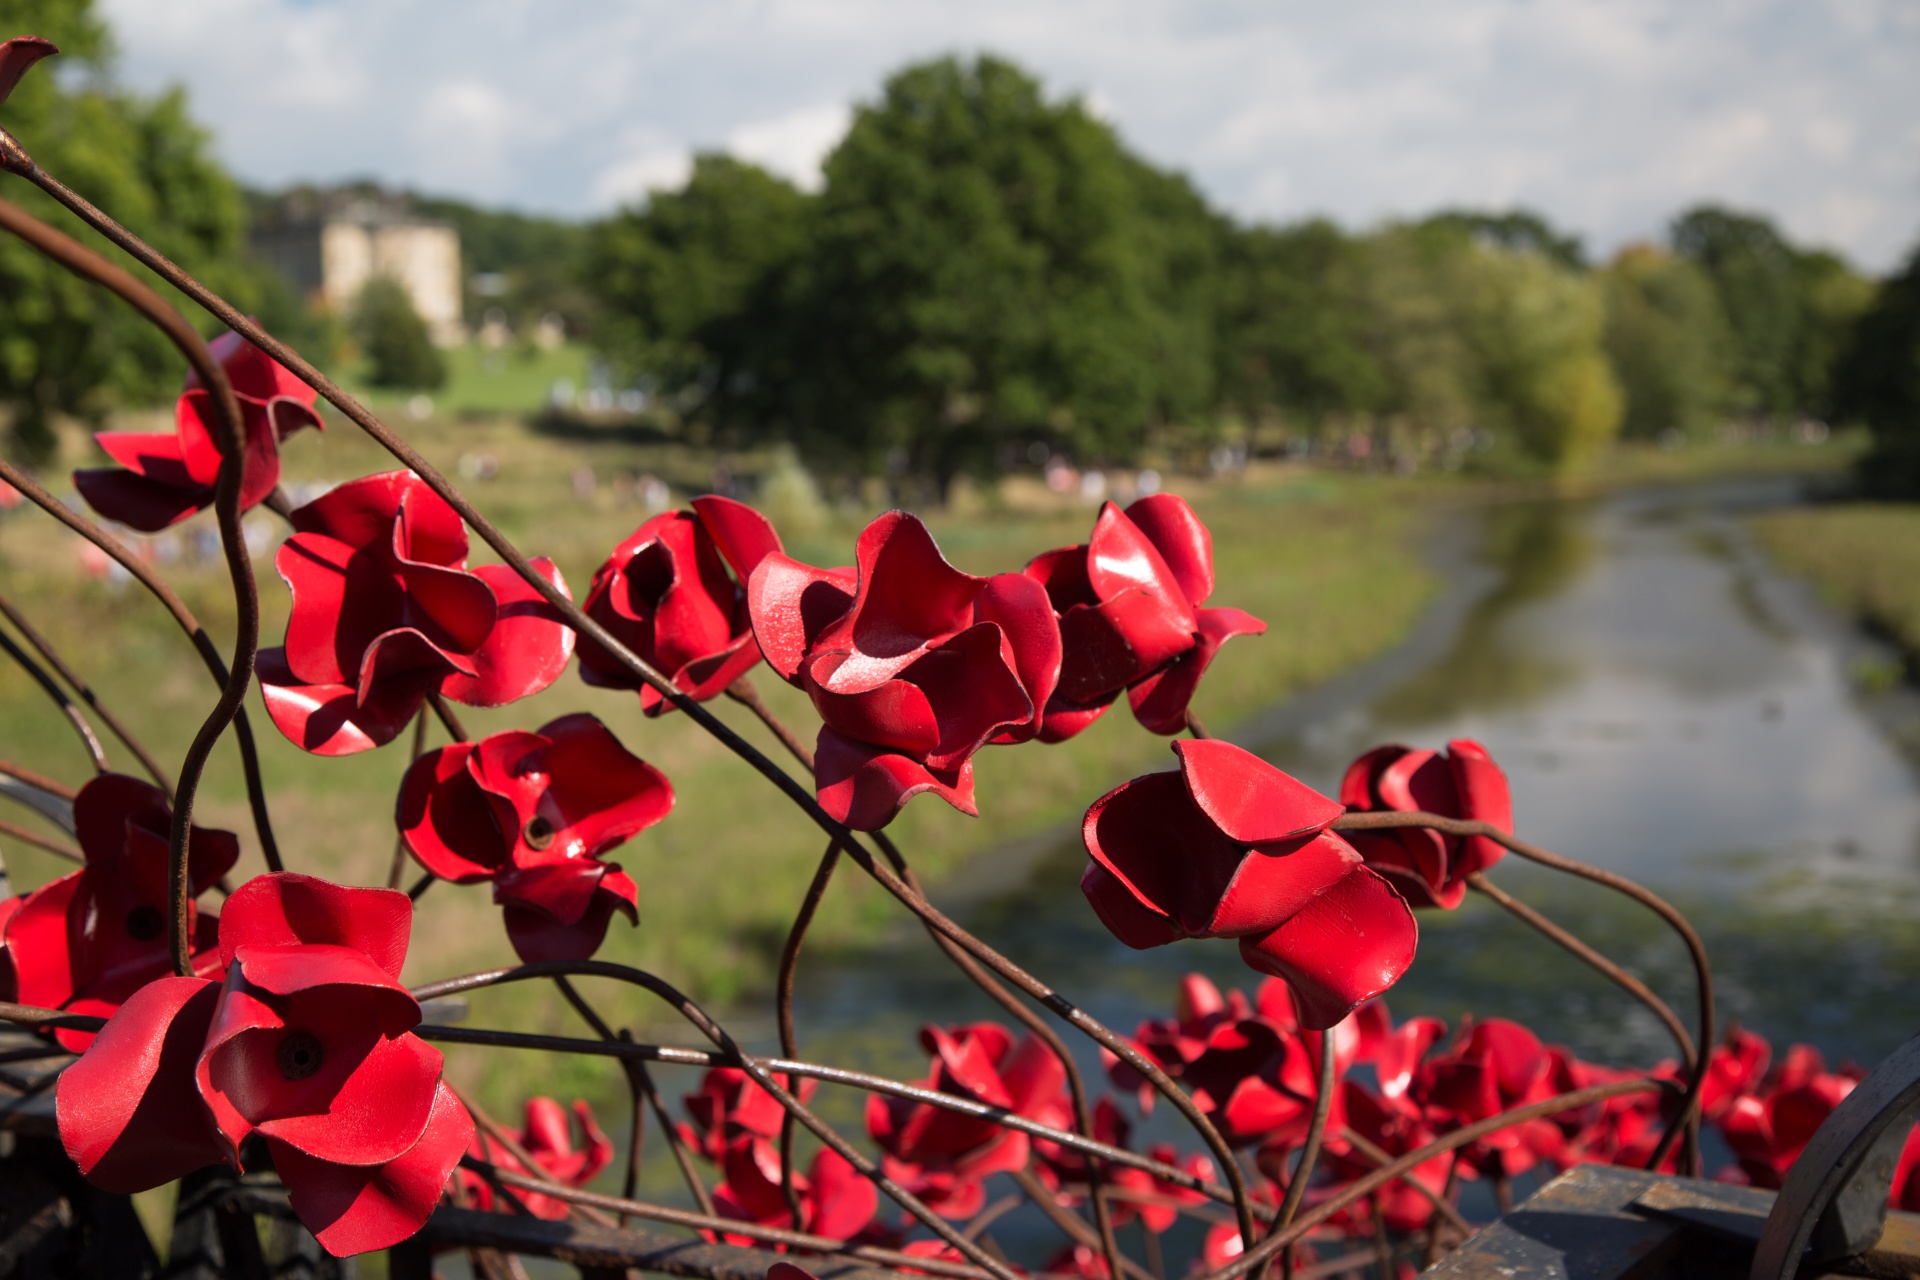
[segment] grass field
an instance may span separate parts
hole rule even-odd
[[[1859,503],[1809,507],[1770,514],[1754,520],[1755,528],[1770,551],[1786,569],[1810,578],[1831,602],[1885,633],[1906,651],[1910,668],[1920,661],[1920,505]],[[1869,683],[1888,677],[1862,672]]]

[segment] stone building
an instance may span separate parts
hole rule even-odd
[[[349,309],[366,283],[376,276],[389,276],[404,286],[437,343],[450,346],[465,340],[460,244],[457,230],[449,223],[414,215],[404,198],[353,191],[327,192],[298,191],[256,219],[250,242],[257,256],[281,273],[304,296],[339,312]]]

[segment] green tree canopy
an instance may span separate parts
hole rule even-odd
[[[1625,397],[1623,433],[1630,438],[1653,439],[1670,430],[1698,436],[1713,427],[1731,402],[1733,376],[1731,338],[1712,282],[1695,262],[1675,257],[1647,244],[1625,248],[1606,268],[1603,275],[1607,306],[1606,347]]]
[[[353,336],[370,363],[369,382],[378,387],[424,391],[436,389],[445,383],[448,373],[445,359],[432,342],[427,325],[416,310],[405,286],[387,276],[374,276],[362,289],[352,309],[351,326]]]
[[[1920,245],[1916,247],[1900,271],[1882,286],[1877,297],[1858,319],[1849,348],[1836,369],[1834,388],[1838,408],[1846,417],[1865,422],[1873,431],[1874,449],[1862,465],[1862,478],[1870,490],[1881,494],[1910,497],[1920,493]]]
[[[40,34],[60,45],[64,56],[31,72],[0,111],[0,121],[45,167],[244,307],[257,305],[260,277],[244,256],[244,212],[238,189],[211,158],[206,134],[190,120],[180,91],[150,99],[97,87],[66,88],[55,72],[60,63],[79,63],[103,74],[110,45],[90,0],[0,0],[0,31]],[[171,344],[118,301],[74,277],[16,241],[0,241],[0,407],[7,409],[14,450],[29,459],[45,458],[53,444],[51,419],[61,413],[98,421],[114,405],[161,401],[177,390],[185,368]],[[116,257],[119,253],[82,228],[66,212],[24,182],[0,180],[4,196]],[[200,322],[197,310],[182,302],[183,309]]]

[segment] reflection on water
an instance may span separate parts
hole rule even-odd
[[[1883,726],[1891,704],[1866,705],[1847,680],[1864,644],[1758,559],[1738,523],[1742,511],[1794,497],[1784,481],[1585,501],[1518,504],[1486,513],[1478,565],[1461,576],[1483,586],[1445,633],[1342,684],[1332,701],[1306,699],[1307,715],[1252,746],[1308,783],[1331,793],[1349,759],[1383,740],[1433,745],[1459,735],[1481,740],[1511,775],[1518,830],[1549,848],[1630,874],[1675,899],[1701,926],[1721,980],[1720,1010],[1776,1039],[1811,1039],[1833,1056],[1876,1061],[1920,1027],[1919,855],[1920,799],[1913,770]],[[1482,902],[1450,915],[1423,914],[1420,957],[1389,999],[1397,1014],[1478,1012],[1518,1017],[1595,1060],[1645,1063],[1671,1050],[1653,1021],[1611,987]],[[1027,967],[1122,1030],[1168,1007],[1178,974],[1197,967],[1226,982],[1251,983],[1230,942],[1189,943],[1136,954],[1112,941],[1076,892],[1084,852],[1069,835],[1020,890],[966,908],[966,922]],[[922,1068],[911,1034],[919,1023],[999,1016],[918,937],[904,937],[876,959],[802,972],[802,1050],[901,1072]],[[1691,990],[1681,951],[1646,914],[1584,884],[1570,884],[1509,859],[1495,873],[1501,881],[1652,979],[1685,1014]]]

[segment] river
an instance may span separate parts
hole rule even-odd
[[[1452,585],[1409,641],[1374,663],[1240,727],[1233,737],[1313,786],[1334,794],[1347,761],[1381,741],[1436,746],[1455,736],[1479,739],[1510,774],[1518,833],[1549,848],[1638,878],[1686,910],[1705,936],[1719,983],[1719,1012],[1784,1043],[1807,1039],[1832,1059],[1875,1063],[1920,1027],[1920,788],[1910,747],[1920,710],[1911,688],[1865,692],[1859,673],[1886,669],[1891,656],[1766,563],[1741,522],[1746,513],[1800,500],[1796,480],[1772,479],[1501,506],[1454,519],[1434,542]],[[1179,975],[1196,968],[1224,983],[1252,984],[1231,942],[1190,942],[1140,953],[1122,947],[1098,924],[1076,888],[1085,857],[1076,830],[980,866],[934,894],[987,940],[1122,1031],[1168,1010]],[[1593,1061],[1645,1064],[1671,1052],[1671,1043],[1638,1005],[1482,900],[1453,913],[1423,912],[1419,958],[1387,999],[1395,1014],[1514,1016]],[[916,1076],[925,1068],[913,1035],[918,1025],[999,1015],[919,934],[906,929],[856,962],[803,966],[797,1006],[802,1054]],[[1678,945],[1644,912],[1607,892],[1506,859],[1493,877],[1645,975],[1690,1019],[1691,978]]]

